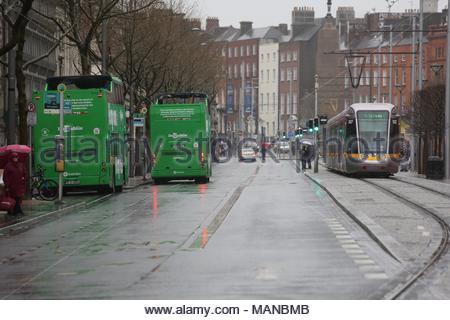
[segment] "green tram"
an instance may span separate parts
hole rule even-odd
[[[59,134],[60,95],[57,88],[60,83],[65,84],[66,88],[64,95],[64,132],[65,142],[64,148],[65,166],[63,176],[64,190],[83,188],[94,189],[102,192],[121,191],[128,179],[128,164],[126,142],[126,117],[122,82],[117,78],[106,75],[99,76],[79,76],[51,77],[46,80],[45,90],[34,92],[33,98],[36,108],[37,124],[33,129],[34,151],[34,167],[44,169],[44,178],[57,180],[58,174],[55,167],[56,147],[55,139]]]
[[[211,156],[211,123],[208,105],[208,95],[201,93],[178,93],[162,95],[158,98],[156,103],[151,106],[149,114],[150,132],[149,140],[151,145],[152,159],[152,177],[156,185],[171,180],[193,180],[197,183],[207,183],[212,175]]]

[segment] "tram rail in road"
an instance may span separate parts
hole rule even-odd
[[[360,179],[363,181],[374,186],[389,195],[394,197],[429,216],[435,220],[440,226],[442,234],[440,244],[425,264],[407,277],[406,281],[398,285],[384,296],[384,298],[392,300],[400,298],[404,294],[431,269],[436,266],[445,255],[447,253],[450,246],[449,240],[450,236],[450,227],[446,222],[444,218],[437,212],[433,208],[429,208],[422,204],[409,198],[403,194],[388,187],[376,182],[381,180],[367,179]],[[411,185],[423,190],[450,199],[450,196],[446,194],[420,185],[415,183],[410,183],[396,179],[383,179],[387,181],[396,181],[402,184]]]

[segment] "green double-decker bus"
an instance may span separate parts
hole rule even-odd
[[[208,95],[201,93],[178,93],[161,95],[156,103],[151,106],[149,114],[150,132],[149,140],[151,145],[152,159],[152,177],[156,185],[171,180],[194,180],[198,183],[205,183],[209,182],[212,172],[210,150],[211,152],[211,123],[208,105]]]
[[[55,166],[56,150],[55,138],[59,135],[60,94],[57,90],[59,84],[64,84],[66,89],[64,93],[64,148],[65,166],[63,175],[64,191],[75,188],[86,188],[98,190],[102,192],[121,191],[128,178],[126,119],[122,82],[117,78],[105,75],[99,76],[79,76],[51,77],[47,79],[45,89],[41,91],[34,92],[33,98],[36,108],[37,124],[33,129],[34,151],[34,168],[45,169],[44,178],[58,180]]]

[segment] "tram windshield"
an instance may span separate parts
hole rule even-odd
[[[360,149],[361,153],[367,153],[378,154],[387,152],[388,139],[388,135],[389,111],[358,111],[357,115],[358,117],[358,125],[359,133]]]

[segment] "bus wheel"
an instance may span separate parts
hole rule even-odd
[[[196,178],[195,181],[196,184],[204,184],[209,183],[210,180],[209,177],[198,177],[200,178]]]
[[[118,185],[120,186],[115,186],[115,192],[117,193],[121,193],[123,190],[123,185]]]
[[[155,178],[153,180],[153,184],[156,185],[161,185],[163,181],[161,180],[163,179]]]

